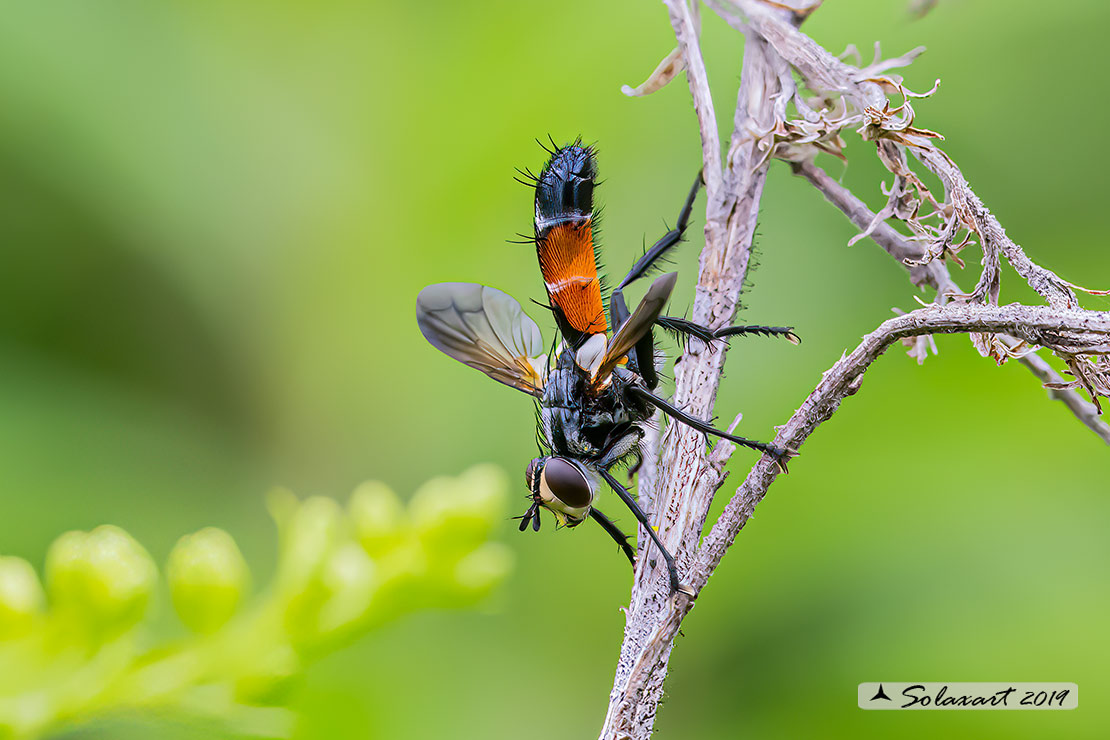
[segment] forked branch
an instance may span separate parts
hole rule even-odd
[[[964,294],[952,278],[944,261],[939,259],[927,260],[924,249],[885,222],[879,222],[877,215],[847,189],[812,162],[793,162],[794,172],[808,180],[855,225],[862,230],[872,229],[869,236],[891,256],[906,268],[914,285],[933,288],[936,292],[935,304],[945,305],[951,297]],[[1006,334],[998,334],[998,340],[1047,388],[1050,397],[1065,404],[1077,418],[1105,442],[1110,445],[1110,426],[1101,417],[1097,406],[1081,397],[1077,391],[1066,387],[1069,383],[1043,358],[1035,351],[1024,351],[1021,340]],[[910,354],[923,361],[925,348],[920,342],[915,342]],[[927,334],[917,338],[925,339]]]

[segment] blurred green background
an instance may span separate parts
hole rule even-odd
[[[447,280],[487,282],[525,301],[543,296],[532,250],[504,241],[531,229],[531,192],[512,181],[513,168],[543,164],[534,136],[596,141],[601,157],[605,258],[615,274],[672,220],[701,155],[685,80],[643,100],[621,96],[621,84],[639,84],[674,43],[661,3],[473,3],[299,2],[23,2],[0,5],[0,550],[41,564],[47,543],[63,530],[113,522],[131,531],[161,561],[179,535],[212,524],[233,532],[260,578],[273,567],[274,535],[262,498],[271,484],[343,498],[360,481],[376,477],[407,493],[428,477],[492,460],[518,479],[535,448],[531,403],[434,352],[416,331],[412,303],[422,285]],[[686,622],[657,726],[661,737],[1100,737],[1110,723],[1108,450],[1016,364],[995,368],[960,337],[947,337],[923,368],[895,349],[869,372],[861,392],[810,440],[789,476],[778,481]],[[828,2],[804,27],[831,51],[881,40],[889,54],[929,47],[906,77],[913,90],[943,79],[938,95],[917,104],[919,125],[936,130],[979,194],[1032,257],[1079,284],[1110,288],[1104,221],[1107,153],[1097,131],[1110,111],[1104,83],[1110,6],[1096,0],[1059,0],[1050,13],[1031,3],[943,0],[925,20],[910,22],[904,0]],[[501,535],[519,555],[516,573],[488,613],[428,613],[391,626],[316,664],[295,693],[303,738],[428,737],[591,737],[601,725],[623,624],[629,569],[599,528],[552,532]],[[716,411],[725,419],[742,409],[745,435],[768,438],[842,352],[897,308],[915,307],[906,273],[869,241],[847,248],[853,227],[778,163],[767,184],[758,243],[760,263],[739,320],[797,326],[802,346],[755,338],[735,341]],[[1078,681],[1081,708],[1069,713],[874,713],[855,708],[855,684],[878,680]],[[707,11],[702,37],[721,122],[731,120],[742,40]],[[877,208],[883,175],[869,147],[849,136],[851,165],[824,164]],[[676,261],[685,282],[675,308],[689,306],[698,245],[691,242]],[[1002,300],[1035,300],[1007,269]],[[969,288],[979,273],[972,249],[956,279]],[[202,730],[156,726],[160,737],[198,737]],[[106,724],[88,737],[152,731]],[[1084,298],[1087,307],[1110,309],[1107,298]],[[734,482],[752,457],[738,452]]]

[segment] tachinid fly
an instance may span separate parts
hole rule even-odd
[[[674,562],[632,494],[611,473],[616,466],[639,467],[643,428],[656,410],[692,428],[771,455],[784,465],[788,453],[774,446],[727,433],[689,415],[653,393],[658,383],[653,334],[655,325],[709,342],[743,334],[775,335],[798,341],[789,327],[733,326],[715,331],[687,320],[661,315],[677,280],[676,272],[657,277],[633,313],[627,309],[622,290],[645,275],[682,239],[701,181],[700,173],[690,190],[674,228],[646,251],[610,294],[606,316],[595,250],[593,194],[597,173],[594,149],[579,142],[555,148],[539,175],[524,174],[535,195],[535,245],[549,304],[563,342],[549,359],[538,327],[514,298],[494,288],[472,283],[443,283],[425,287],[418,296],[416,310],[419,328],[430,344],[459,361],[534,397],[538,402],[541,439],[544,454],[528,463],[525,476],[531,502],[519,525],[539,531],[541,510],[552,512],[558,524],[574,527],[591,517],[617,542],[633,565],[636,553],[623,533],[593,504],[603,483],[615,491],[652,538],[667,563],[672,591],[690,591],[681,585]]]

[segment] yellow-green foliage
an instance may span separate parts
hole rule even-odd
[[[381,482],[366,482],[355,491],[345,508],[330,498],[316,497],[300,500],[287,491],[273,491],[268,502],[279,531],[279,566],[272,582],[252,605],[243,607],[251,575],[234,539],[225,531],[209,527],[181,538],[168,557],[165,575],[175,612],[193,636],[168,644],[151,644],[143,629],[147,608],[158,585],[158,569],[146,550],[122,529],[110,525],[61,535],[48,550],[45,573],[47,599],[32,566],[21,558],[0,557],[0,738],[35,738],[62,725],[122,710],[156,710],[198,715],[223,722],[236,732],[278,737],[290,733],[292,716],[280,706],[283,686],[302,669],[306,661],[396,616],[419,608],[468,606],[480,600],[506,576],[511,560],[508,549],[488,538],[503,515],[506,480],[500,469],[480,465],[455,478],[435,478],[421,487],[407,507]]]

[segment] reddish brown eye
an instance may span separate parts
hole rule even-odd
[[[588,506],[592,500],[592,493],[590,485],[583,472],[576,466],[562,458],[552,456],[544,466],[541,473],[542,480],[547,489],[557,498],[567,506],[576,508]]]

